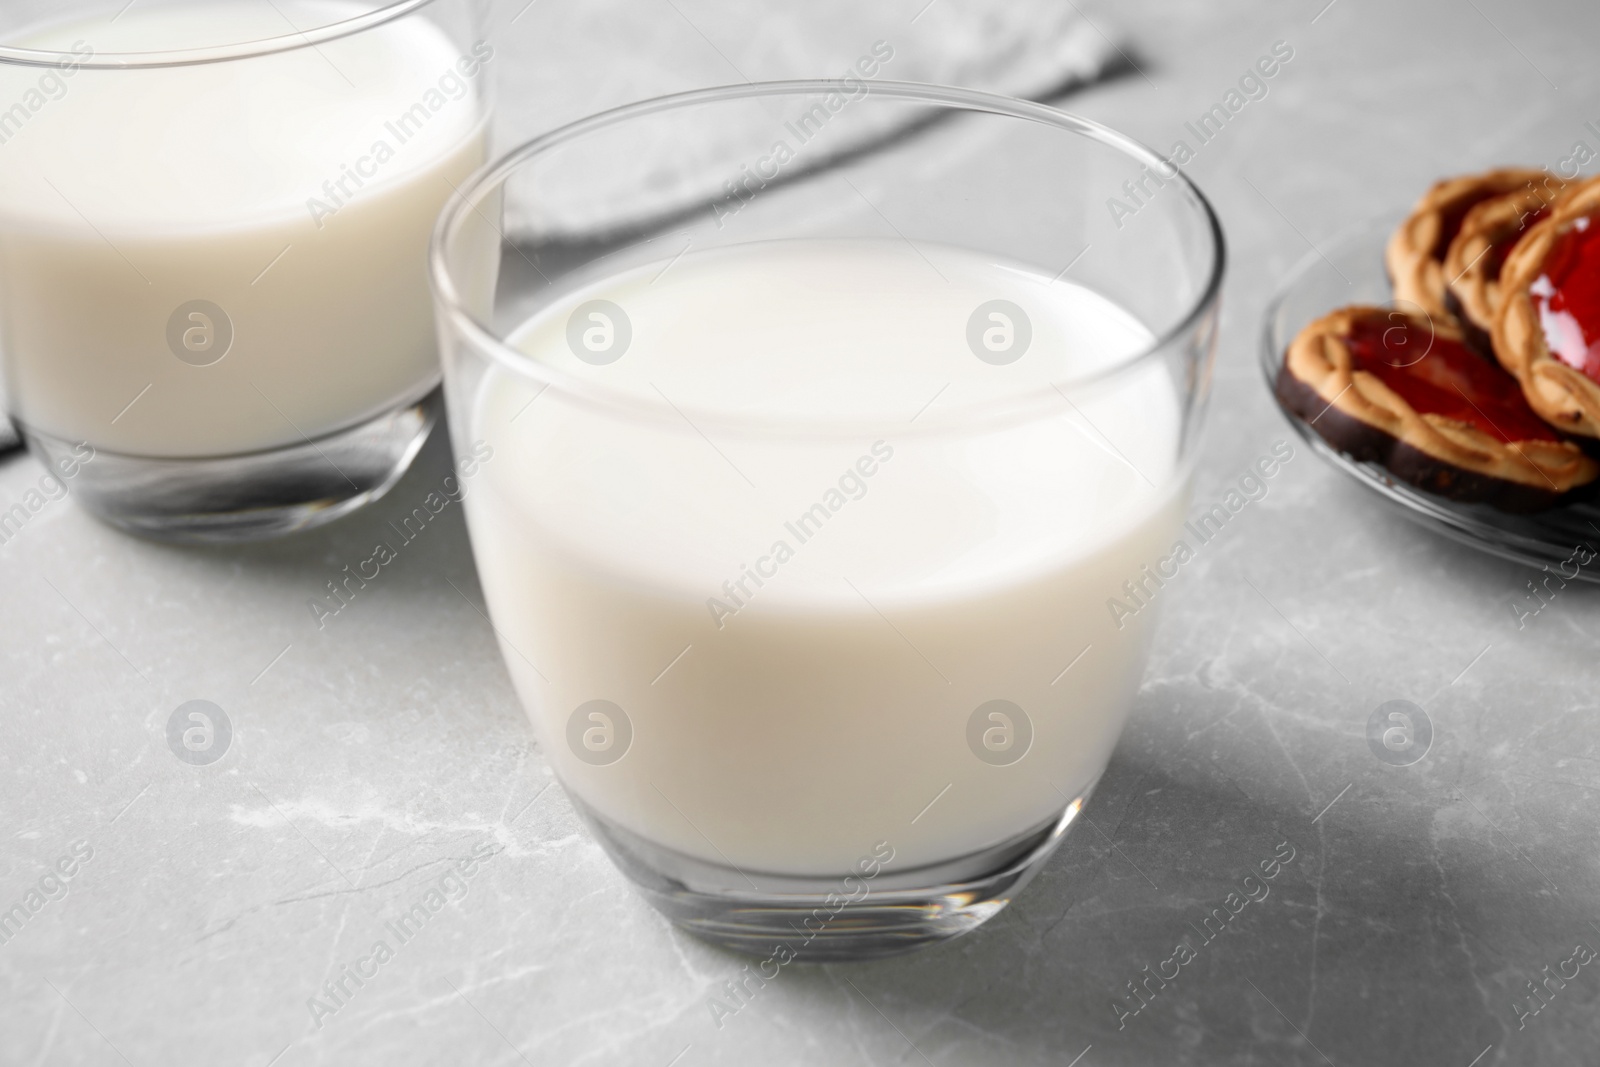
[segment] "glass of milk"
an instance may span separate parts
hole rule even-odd
[[[48,462],[80,460],[72,491],[97,516],[145,536],[178,541],[227,541],[270,536],[328,521],[384,493],[403,473],[436,419],[440,373],[426,273],[427,242],[441,206],[486,158],[487,87],[494,55],[472,0],[410,0],[385,4],[333,0],[116,0],[108,3],[17,3],[0,14],[0,350],[9,409],[35,452]]]
[[[788,961],[856,958],[906,949],[966,932],[996,913],[1043,864],[1088,800],[1131,710],[1163,593],[1190,555],[1181,529],[1209,377],[1224,254],[1219,224],[1203,197],[1173,166],[1117,132],[1046,107],[984,94],[880,80],[893,52],[884,44],[838,81],[774,83],[701,91],[625,107],[546,134],[484,172],[442,216],[431,255],[453,443],[467,480],[466,511],[483,591],[506,664],[545,753],[592,832],[652,903],[689,931],[760,957],[765,979]]]

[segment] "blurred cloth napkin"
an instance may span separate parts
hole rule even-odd
[[[870,79],[942,83],[1044,101],[1131,67],[1109,24],[1063,0],[896,0],[865,5],[858,0],[818,0],[794,6],[734,0],[537,0],[517,12],[514,0],[499,24],[496,137],[499,151],[577,118],[633,100],[707,86],[795,78],[841,78],[883,41],[893,52]],[[564,191],[531,207],[512,205],[507,222],[512,238],[594,239],[649,227],[719,194],[735,146],[749,144],[766,130],[701,131],[686,145],[670,123],[651,128],[657,143],[639,143],[629,166],[594,166],[583,183],[563,183]],[[853,115],[854,124],[831,157],[892,139],[901,127]],[[637,179],[644,166],[650,167],[648,184]]]

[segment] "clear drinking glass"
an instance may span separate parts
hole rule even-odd
[[[330,520],[384,493],[403,473],[436,419],[440,373],[426,275],[427,239],[446,198],[486,159],[487,67],[493,58],[478,0],[402,0],[385,4],[332,0],[10,3],[0,13],[0,344],[10,412],[41,459],[61,471],[82,504],[118,527],[169,540],[232,540],[268,536]]]
[[[548,758],[598,840],[656,907],[691,932],[763,958],[763,974],[789,961],[855,958],[907,949],[969,930],[999,910],[1057,846],[1107,764],[1138,686],[1160,591],[1190,557],[1181,527],[1207,391],[1224,254],[1219,224],[1199,191],[1150,151],[1106,128],[1046,107],[976,92],[874,80],[865,61],[848,80],[758,84],[695,92],[624,107],[559,129],[523,146],[475,179],[442,216],[431,254],[450,422],[480,580],[509,671]]]

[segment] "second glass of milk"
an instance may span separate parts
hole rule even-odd
[[[73,495],[102,518],[143,535],[174,540],[233,540],[274,535],[332,519],[383,493],[402,475],[435,420],[440,373],[425,271],[429,231],[448,197],[486,159],[487,88],[493,56],[471,0],[407,0],[385,4],[333,0],[118,0],[51,5],[46,21],[32,21],[25,5],[0,16],[0,349],[9,407],[32,448],[50,463],[74,459]]]
[[[550,762],[594,834],[658,909],[693,932],[771,961],[855,958],[906,949],[968,931],[999,910],[1043,864],[1090,796],[1132,707],[1164,593],[1192,552],[1182,532],[1194,447],[1205,406],[1223,256],[1219,227],[1204,199],[1171,165],[1113,131],[1044,107],[982,94],[879,81],[893,50],[884,44],[838,82],[777,83],[698,92],[624,108],[554,132],[521,148],[467,189],[441,220],[432,261],[455,450],[474,472],[465,504],[483,592],[512,679]]]

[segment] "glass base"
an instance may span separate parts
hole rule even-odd
[[[72,496],[95,516],[120,529],[149,539],[179,543],[233,543],[266,539],[326,524],[382,496],[400,479],[425,442],[439,415],[442,391],[437,388],[420,400],[351,428],[281,448],[224,457],[160,458],[124,455],[97,449],[89,462],[81,462],[69,483]],[[25,426],[21,429],[30,449],[54,470],[67,460],[82,461],[73,444]]]
[[[608,820],[569,793],[575,807],[616,864],[657,910],[689,933],[737,952],[783,963],[863,960],[905,953],[967,933],[998,913],[1038,872],[1066,834],[1093,790],[1093,784],[1058,816],[987,849],[944,862],[898,871],[891,862],[871,877],[849,872],[834,876],[795,876],[746,871],[711,863],[653,844]]]

